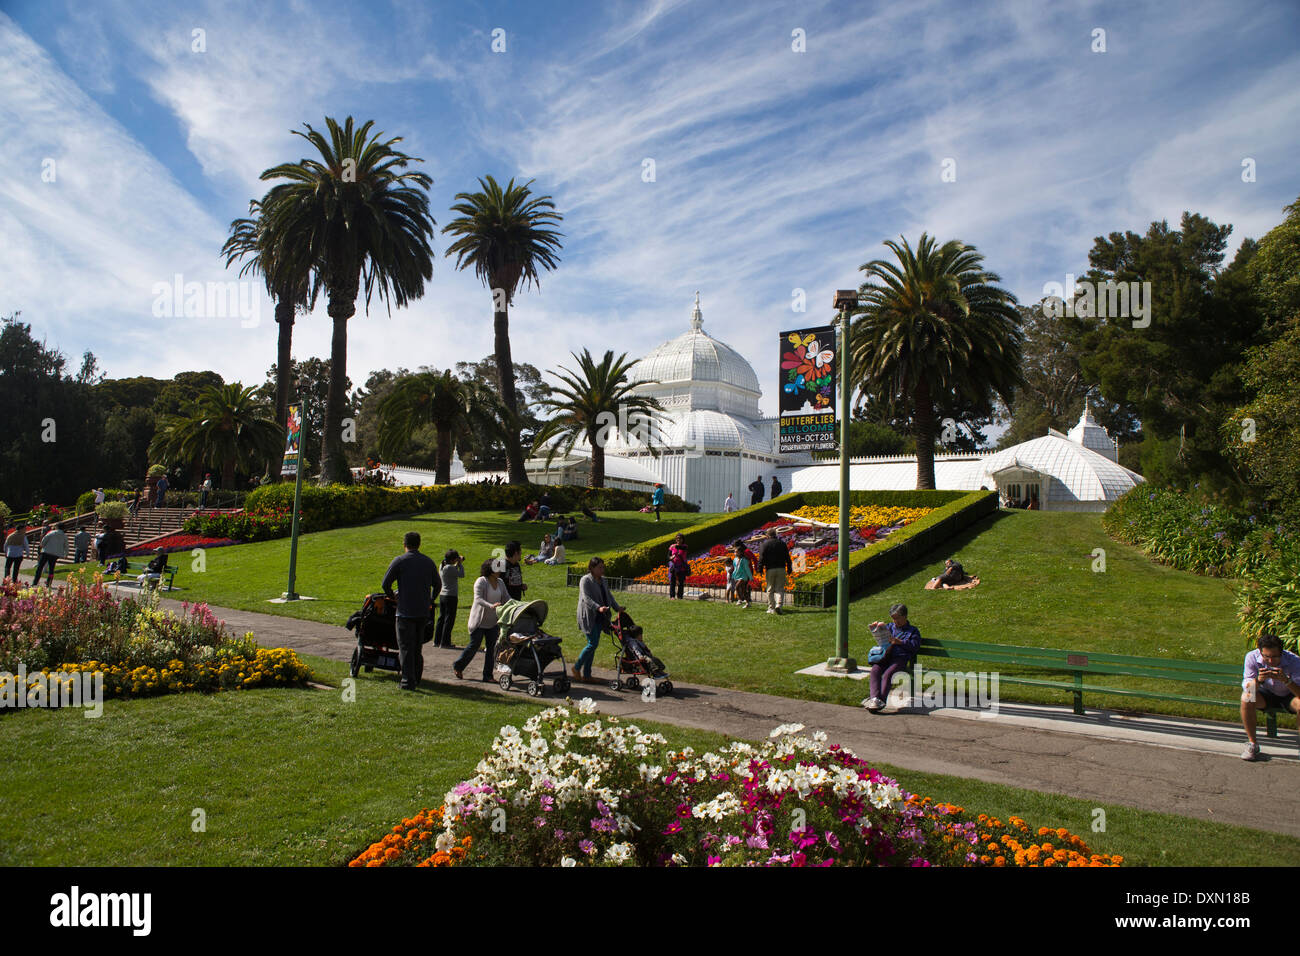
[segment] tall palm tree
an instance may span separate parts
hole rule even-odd
[[[533,181],[518,186],[512,178],[504,191],[491,175],[479,180],[482,192],[457,194],[452,210],[460,215],[442,230],[460,237],[447,249],[447,256],[457,255],[457,270],[471,266],[493,295],[495,353],[501,402],[510,419],[517,419],[518,407],[509,336],[509,307],[520,283],[538,285],[540,269],[553,270],[558,263],[561,235],[548,227],[562,220],[549,196],[532,197],[529,188]],[[527,483],[518,430],[506,426],[504,435],[510,483]]]
[[[238,275],[262,273],[267,290],[273,301],[278,332],[274,418],[277,423],[286,422],[292,369],[292,334],[297,310],[308,306],[311,273],[309,264],[301,260],[277,258],[262,221],[262,203],[252,199],[249,209],[250,217],[232,221],[229,236],[221,249],[228,269],[237,260],[244,260]],[[267,474],[279,475],[273,455]]]
[[[653,425],[663,408],[655,398],[633,394],[638,385],[658,384],[650,381],[632,381],[628,374],[636,360],[629,362],[625,352],[616,359],[612,351],[606,351],[598,364],[586,348],[581,355],[571,353],[579,366],[576,372],[561,366],[558,372],[551,372],[564,384],[539,404],[556,415],[543,423],[534,441],[534,452],[549,445],[546,459],[548,466],[558,452],[568,455],[579,440],[585,439],[591,450],[591,467],[588,483],[591,488],[603,488],[605,479],[605,446],[613,434],[613,423],[629,423],[636,427],[644,422],[648,426],[636,436],[656,458],[658,454]]]
[[[306,123],[304,131],[292,131],[312,144],[321,157],[269,168],[260,177],[264,180],[288,180],[273,186],[262,200],[262,222],[273,257],[294,271],[307,266],[312,272],[309,305],[323,288],[328,298],[327,311],[333,323],[330,384],[325,411],[321,481],[351,481],[343,446],[341,420],[346,398],[347,321],[356,313],[356,298],[363,289],[367,310],[372,294],[400,308],[423,294],[425,282],[431,278],[433,251],[429,241],[435,224],[428,211],[428,190],[433,180],[425,173],[405,170],[410,163],[423,161],[393,149],[402,138],[381,139],[383,134],[371,135],[372,121],[356,128],[350,115],[342,126],[327,116],[328,139]]]
[[[954,239],[940,246],[924,232],[914,252],[908,243],[885,242],[898,261],[873,260],[860,268],[867,276],[859,291],[859,304],[851,334],[854,386],[910,409],[917,446],[917,489],[934,489],[935,405],[941,397],[961,393],[973,401],[984,401],[992,390],[1008,402],[1020,381],[1022,334],[1014,295],[994,284],[1001,278],[982,268],[983,258],[973,247]]]
[[[236,470],[251,473],[263,466],[268,457],[277,454],[283,447],[283,426],[273,419],[271,406],[256,399],[256,387],[245,387],[238,382],[208,387],[179,414],[163,419],[150,447],[150,456],[169,464],[196,462],[220,471],[223,488],[233,488]]]
[[[380,420],[377,436],[378,452],[388,459],[395,459],[419,427],[432,423],[437,434],[436,484],[450,484],[450,469],[454,443],[453,433],[464,434],[478,421],[495,423],[494,396],[475,383],[460,380],[449,371],[425,371],[400,378],[378,409]]]

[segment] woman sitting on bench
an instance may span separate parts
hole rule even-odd
[[[166,568],[167,562],[167,556],[162,548],[156,548],[155,557],[146,565],[145,570],[137,579],[142,589],[148,584],[152,587],[157,587],[162,575]]]

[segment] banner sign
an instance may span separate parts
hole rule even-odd
[[[281,473],[282,476],[296,476],[299,465],[302,427],[302,415],[303,407],[301,403],[293,403],[288,406],[286,443],[285,452]]]
[[[835,450],[838,446],[835,433],[836,423],[835,398],[838,369],[836,329],[833,325],[780,333],[780,337],[779,434],[779,452],[790,453]]]

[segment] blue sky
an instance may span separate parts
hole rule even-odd
[[[833,289],[858,285],[860,265],[885,253],[882,240],[928,232],[973,243],[1021,301],[1037,301],[1045,283],[1083,272],[1094,236],[1196,211],[1234,226],[1233,243],[1265,233],[1299,194],[1300,5],[1281,3],[680,3],[199,3],[0,1],[0,316],[15,312],[73,360],[89,348],[112,377],[212,368],[230,380],[259,383],[275,355],[276,329],[266,300],[256,316],[156,317],[158,283],[228,281],[219,253],[229,222],[265,191],[261,170],[306,154],[289,130],[352,114],[403,140],[434,180],[430,207],[441,228],[457,192],[475,188],[478,175],[533,179],[565,215],[562,264],[517,299],[510,318],[516,358],[548,369],[583,347],[638,355],[687,328],[694,291],[700,290],[706,330],[748,356],[764,385],[763,410],[774,413],[778,331],[829,319]],[[490,296],[471,274],[457,273],[439,234],[434,276],[422,300],[390,315],[378,303],[350,323],[349,374],[356,385],[375,367],[448,366],[492,351]],[[328,356],[330,330],[323,306],[295,327],[295,357]],[[1242,159],[1255,159],[1257,181],[1242,182]],[[793,290],[805,290],[808,312],[792,312]],[[941,181],[944,159],[955,160],[956,182]],[[1106,52],[1093,52],[1095,29],[1105,30]],[[505,52],[491,50],[496,29],[504,30]],[[805,52],[792,50],[795,29],[806,36]],[[644,160],[654,160],[655,181],[643,181]]]

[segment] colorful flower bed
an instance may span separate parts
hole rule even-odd
[[[187,518],[181,527],[184,533],[210,538],[248,542],[267,540],[290,535],[292,520],[292,509],[278,509],[254,513],[246,511],[234,512],[197,512]],[[300,512],[300,530],[304,530],[302,519]]]
[[[443,807],[435,809],[424,808],[412,818],[405,819],[393,827],[392,831],[349,862],[349,867],[407,866],[426,867],[453,866],[465,859],[472,845],[472,837],[466,836],[458,844],[443,835]]]
[[[228,538],[210,537],[182,532],[173,533],[140,546],[132,548],[125,552],[129,556],[145,555],[153,553],[160,548],[167,553],[186,551],[197,548],[207,549],[237,544],[241,542]]]
[[[158,609],[156,592],[139,601],[132,596],[119,601],[103,584],[102,578],[73,574],[62,591],[19,586],[10,581],[0,582],[0,672],[14,676],[22,667],[30,675],[55,671],[103,673],[105,696],[128,697],[194,690],[207,691],[268,686],[304,686],[311,672],[293,650],[258,648],[251,632],[236,637],[204,604],[184,605],[182,613]]]
[[[1007,825],[983,814],[973,818],[962,808],[909,794],[844,748],[828,744],[825,733],[804,734],[802,724],[779,726],[761,746],[736,741],[719,752],[669,751],[664,738],[611,718],[601,721],[590,699],[576,704],[576,714],[560,705],[530,718],[522,729],[504,726],[472,776],[445,794],[439,837],[421,835],[438,824],[437,810],[401,823],[351,865],[381,865],[425,859],[430,839],[438,852],[466,851],[461,862],[470,865],[559,866],[822,866],[845,865],[934,866],[1119,866],[1123,858],[1093,853],[1080,838],[1063,829],[1034,831],[1014,816]]]
[[[787,576],[786,591],[793,591],[795,579],[825,565],[837,563],[838,557],[838,532],[832,528],[810,531],[810,526],[788,518],[778,518],[752,530],[741,538],[756,555],[768,529],[776,529],[780,539],[790,548],[795,572]],[[893,531],[927,514],[934,509],[878,506],[852,507],[850,514],[850,553],[880,540]],[[727,581],[725,561],[733,553],[727,544],[719,544],[688,559],[690,570],[685,582],[688,586],[706,588],[725,588]],[[839,508],[824,506],[804,506],[790,513],[799,517],[838,526]],[[639,577],[638,582],[665,585],[669,584],[669,571],[665,564]],[[761,575],[761,569],[754,569],[755,579]]]

